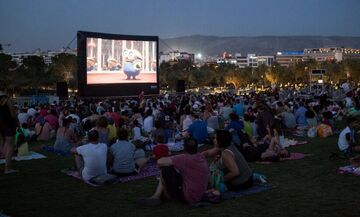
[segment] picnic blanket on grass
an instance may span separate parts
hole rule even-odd
[[[24,156],[20,156],[12,157],[13,160],[20,161],[36,159],[41,159],[46,158],[46,156],[36,152],[30,151],[28,155]],[[5,159],[0,159],[0,164],[4,164],[5,163]]]
[[[173,143],[168,143],[166,144],[171,152],[178,152],[183,151],[184,147],[184,142],[183,140],[181,141],[177,141]],[[154,144],[150,144],[150,145],[145,146],[146,150],[150,151],[153,150],[156,145]],[[198,146],[199,148],[205,145],[204,143],[200,143],[202,144],[198,144]]]
[[[67,156],[71,156],[71,155],[70,151],[67,152],[63,151],[55,150],[53,146],[49,145],[45,146],[44,145],[41,149],[44,151],[57,154],[57,155],[67,157]]]
[[[150,161],[144,166],[138,174],[125,177],[120,177],[114,182],[117,183],[124,183],[136,180],[139,180],[147,177],[156,176],[160,174],[160,171],[158,167],[157,166],[155,161]],[[67,175],[75,178],[79,180],[83,180],[79,172],[77,171],[70,171],[66,172]],[[90,182],[84,181],[86,183],[94,187],[99,187],[102,185],[98,185]]]
[[[253,186],[247,189],[240,191],[227,191],[223,193],[222,193],[221,197],[223,200],[227,200],[242,197],[248,195],[254,194],[272,189],[274,187],[270,184],[267,184],[255,183]]]
[[[356,176],[360,176],[360,167],[355,167],[351,165],[349,165],[347,166],[339,167],[337,171],[337,173],[342,174],[352,174]]]
[[[270,184],[266,183],[255,183],[253,186],[247,189],[240,191],[226,191],[222,193],[221,194],[221,200],[228,200],[237,198],[241,197],[258,193],[270,190],[274,187]],[[196,208],[207,207],[213,204],[214,203],[203,201],[197,203],[191,204],[191,207]]]
[[[295,153],[290,153],[290,156],[286,158],[280,158],[280,161],[299,160],[305,158],[307,156],[312,156],[312,154],[307,154],[299,153],[293,152]],[[274,162],[268,161],[257,161],[254,163],[263,164],[271,164]]]
[[[294,139],[282,138],[280,136],[280,143],[282,148],[285,148],[298,146],[302,145],[307,144],[310,142],[308,141],[298,141]]]

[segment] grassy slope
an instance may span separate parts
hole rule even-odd
[[[17,217],[26,216],[46,217],[51,216],[172,216],[249,216],[253,217],[260,216],[308,216],[360,216],[360,206],[357,205],[360,191],[360,178],[353,176],[344,176],[336,174],[336,168],[348,163],[343,160],[329,160],[330,153],[336,150],[336,137],[326,139],[313,139],[310,144],[292,148],[289,150],[306,153],[311,153],[315,155],[298,161],[282,162],[270,165],[264,165],[252,164],[251,167],[256,171],[267,175],[271,183],[276,186],[273,190],[225,202],[206,208],[195,209],[173,202],[167,202],[157,208],[141,208],[136,205],[137,198],[151,195],[156,185],[156,181],[153,177],[138,181],[97,188],[90,187],[61,173],[60,170],[73,165],[72,157],[66,158],[47,153],[48,159],[17,162],[13,166],[22,172],[8,176],[0,175],[0,207],[6,214]]]

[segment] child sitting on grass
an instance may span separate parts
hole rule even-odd
[[[170,152],[168,147],[165,143],[164,145],[165,137],[162,135],[158,135],[156,138],[156,145],[153,149],[153,157],[156,161],[157,160],[163,157],[168,157],[170,154]]]

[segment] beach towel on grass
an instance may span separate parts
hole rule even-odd
[[[155,176],[160,174],[160,171],[156,164],[156,162],[152,161],[150,161],[142,168],[139,174],[129,176],[125,177],[119,177],[115,183],[123,183],[142,179],[148,177]],[[70,171],[66,173],[69,176],[71,176],[77,179],[82,180],[82,178],[79,172],[77,171]],[[102,186],[93,183],[87,182],[86,181],[84,182],[90,185],[90,186],[97,187]]]
[[[55,150],[53,146],[47,145],[49,146],[43,146],[41,149],[44,151],[54,153],[60,156],[65,156],[63,157],[71,156],[71,155],[70,151],[66,152],[63,151]]]
[[[24,156],[17,156],[12,158],[13,160],[20,161],[28,160],[37,159],[41,159],[46,158],[46,156],[39,153],[30,151],[28,155]],[[5,159],[0,159],[0,164],[4,164],[5,163]]]
[[[280,158],[280,161],[298,160],[305,158],[307,156],[312,156],[312,154],[295,153],[294,153],[290,153],[290,156],[286,158]],[[255,163],[262,164],[271,164],[274,162],[268,161],[258,161]]]
[[[339,167],[337,171],[337,173],[342,174],[352,174],[356,176],[360,176],[360,167],[355,167],[351,165],[349,165],[347,166]]]

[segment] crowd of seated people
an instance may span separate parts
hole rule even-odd
[[[139,202],[146,205],[156,205],[161,203],[161,199],[170,198],[189,203],[199,202],[206,191],[211,178],[210,167],[216,165],[223,175],[225,189],[237,191],[253,187],[253,173],[248,162],[263,161],[277,161],[291,154],[282,145],[281,137],[286,130],[309,130],[320,125],[328,126],[334,133],[337,129],[334,119],[346,115],[350,116],[347,127],[340,132],[338,144],[340,151],[354,153],[360,151],[356,138],[357,119],[354,115],[358,110],[359,93],[347,96],[345,102],[333,102],[326,96],[310,99],[300,98],[281,98],[276,94],[270,97],[264,94],[256,94],[240,96],[228,93],[210,95],[192,94],[169,96],[170,95],[137,99],[99,100],[77,100],[49,105],[24,106],[20,108],[17,117],[25,129],[34,129],[34,139],[49,141],[55,135],[54,149],[63,152],[70,152],[75,155],[76,168],[86,182],[110,173],[121,177],[138,174],[150,159],[156,160],[161,172],[159,182],[154,194],[149,198],[144,199]],[[184,153],[173,156],[168,147],[175,140],[182,140]],[[198,146],[205,143],[213,147],[200,153]],[[149,155],[144,149],[148,143],[154,145]],[[208,164],[207,159],[211,161],[212,165]]]

